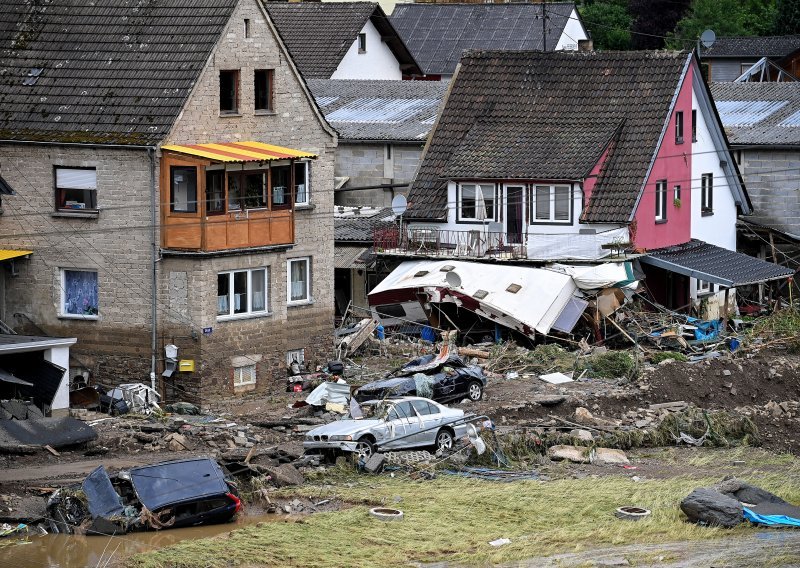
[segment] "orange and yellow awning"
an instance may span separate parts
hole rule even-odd
[[[34,252],[30,250],[20,250],[0,249],[0,261],[8,260],[20,257],[28,256]]]
[[[314,154],[284,147],[253,141],[221,143],[209,143],[189,145],[163,145],[161,149],[205,158],[220,162],[260,162],[304,158],[317,158]]]

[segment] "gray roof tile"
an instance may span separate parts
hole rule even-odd
[[[86,0],[51,0],[45,4],[23,0],[5,0],[0,15],[0,139],[131,144],[152,144],[166,136],[210,54],[235,5],[235,0],[155,0],[145,3],[128,0],[113,2],[90,2]],[[42,69],[37,77],[32,69]]]
[[[433,124],[430,118],[436,114],[447,87],[446,83],[430,81],[338,80],[312,79],[308,84],[328,121],[339,133],[341,140],[375,140],[424,142]]]
[[[481,4],[431,3],[396,4],[390,20],[406,43],[425,74],[453,74],[464,50],[541,50],[543,46],[542,3]],[[547,46],[550,50],[556,45],[575,7],[575,3],[559,2],[547,2]]]
[[[394,226],[394,215],[391,208],[385,208],[373,215],[361,217],[356,216],[352,217],[334,217],[334,239],[336,243],[343,243],[347,242],[356,243],[372,243],[374,230],[382,228],[389,228]]]
[[[719,37],[711,47],[702,51],[701,56],[705,58],[726,57],[783,57],[800,48],[800,35],[784,35],[782,36],[741,36]]]
[[[579,179],[585,177],[607,147],[612,149],[584,213],[584,222],[627,222],[634,208],[652,160],[675,93],[691,56],[683,52],[512,52],[482,51],[465,54],[409,195],[409,218],[441,219],[447,216],[447,179],[515,177],[519,179]]]
[[[800,110],[800,82],[763,82],[741,83],[728,82],[710,84],[713,97],[730,143],[736,145],[800,145],[800,122],[797,114]]]

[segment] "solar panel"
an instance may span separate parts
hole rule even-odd
[[[724,126],[751,126],[764,120],[788,104],[788,101],[717,101],[716,106]]]

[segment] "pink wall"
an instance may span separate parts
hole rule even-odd
[[[691,175],[692,143],[691,139],[692,79],[693,69],[690,65],[684,78],[675,107],[669,117],[669,124],[634,217],[635,221],[635,243],[639,248],[652,249],[689,242],[691,232]],[[656,181],[667,180],[666,223],[655,223],[655,193]],[[675,111],[683,111],[683,144],[676,144],[675,131]],[[675,185],[681,185],[681,208],[676,207],[673,203]]]
[[[597,181],[597,179],[603,166],[607,160],[610,148],[606,148],[596,165],[593,168],[583,184],[584,199],[584,203],[588,204],[590,198]]]

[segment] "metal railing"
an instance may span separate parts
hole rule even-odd
[[[478,229],[466,231],[444,230],[436,228],[417,227],[405,228],[402,232],[396,227],[376,229],[373,236],[375,250],[379,252],[438,257],[463,258],[526,259],[527,255],[526,245],[527,235],[510,236],[504,232],[494,232]]]

